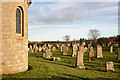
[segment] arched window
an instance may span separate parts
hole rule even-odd
[[[24,36],[24,16],[22,7],[17,7],[16,12],[16,33],[18,34],[22,34],[20,35]]]

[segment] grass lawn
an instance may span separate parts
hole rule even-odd
[[[56,52],[53,52],[53,56],[56,57],[60,57],[61,59],[61,61],[55,61],[47,60],[43,58],[42,57],[42,52],[34,53],[29,53],[29,67],[31,67],[31,69],[25,72],[14,74],[5,75],[1,76],[6,80],[6,78],[37,78],[43,79],[46,78],[71,78],[68,80],[73,79],[86,79],[90,78],[94,79],[103,78],[101,79],[106,78],[113,79],[113,78],[118,78],[118,75],[120,79],[119,73],[120,75],[120,61],[116,61],[117,55],[113,53],[109,53],[109,48],[107,47],[103,47],[103,57],[105,58],[99,59],[95,58],[95,60],[96,61],[88,61],[88,52],[85,53],[84,57],[84,61],[85,69],[81,69],[75,68],[76,63],[76,59],[75,57],[71,57],[72,52],[72,48],[69,48],[68,54],[67,56],[63,56],[59,49],[58,48]],[[114,63],[115,72],[106,72],[105,67],[105,62],[108,61],[113,61]],[[95,56],[96,58],[96,48],[94,48],[95,52]],[[118,79],[115,79],[116,80]]]

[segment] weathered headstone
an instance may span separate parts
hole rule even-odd
[[[63,46],[65,45],[61,45],[60,48],[61,53],[63,50]]]
[[[94,61],[94,52],[93,47],[90,47],[89,57],[89,61]]]
[[[111,46],[110,49],[110,53],[113,53],[113,46]]]
[[[66,45],[63,45],[62,49],[63,51],[63,55],[67,55],[67,49]]]
[[[52,54],[48,48],[45,52],[45,58],[47,59],[51,59]]]
[[[39,52],[43,51],[42,50],[41,46],[39,46]]]
[[[83,60],[84,52],[80,51],[78,51],[77,57],[77,61],[76,68],[85,68],[84,65]]]
[[[31,45],[30,44],[30,48],[29,53],[34,53]]]
[[[98,45],[97,46],[97,58],[103,58],[102,51],[102,46]]]
[[[56,51],[56,47],[52,47],[52,51],[55,52]]]
[[[35,51],[36,53],[38,49],[37,44],[36,42],[35,44]]]
[[[110,61],[111,62],[106,62],[106,71],[109,72],[113,72],[114,70],[114,63]]]
[[[73,47],[72,53],[72,57],[76,57],[78,48],[76,44],[74,44]]]
[[[52,60],[55,61],[60,61],[62,60],[58,57],[52,57]]]
[[[35,44],[33,44],[33,51],[35,48]]]

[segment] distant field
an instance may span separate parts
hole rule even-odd
[[[71,56],[72,52],[72,48],[69,48],[68,54],[67,56],[63,56],[59,49],[58,48],[56,52],[53,52],[53,56],[56,57],[60,57],[61,59],[61,61],[55,61],[47,60],[43,58],[42,57],[42,52],[34,53],[29,53],[29,66],[31,69],[25,72],[21,73],[5,75],[2,76],[4,80],[6,80],[8,77],[9,79],[11,78],[12,80],[16,78],[41,78],[39,79],[51,78],[56,80],[56,78],[62,78],[79,79],[86,79],[90,78],[94,79],[103,78],[107,78],[117,80],[119,75],[119,79],[120,77],[120,61],[118,61],[116,60],[117,56],[115,53],[109,53],[109,48],[107,47],[103,47],[103,54],[104,58],[103,59],[99,59],[95,58],[95,60],[96,61],[88,61],[88,52],[85,53],[84,58],[84,64],[86,68],[85,69],[81,69],[75,68],[76,62],[76,58],[72,57]],[[106,72],[105,69],[105,62],[108,61],[112,61],[114,62],[115,72]],[[96,57],[96,48],[94,48],[95,52],[95,57]],[[116,46],[115,48],[114,46],[114,52],[115,50]]]

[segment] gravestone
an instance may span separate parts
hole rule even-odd
[[[55,52],[56,51],[56,47],[52,47],[52,51]]]
[[[111,46],[110,49],[110,53],[113,53],[113,46]]]
[[[35,44],[33,44],[33,50],[35,50]]]
[[[47,59],[51,59],[52,54],[48,48],[45,52],[45,58]]]
[[[29,53],[34,53],[31,45],[30,44],[30,48]]]
[[[89,57],[89,61],[94,61],[94,52],[93,47],[90,47]]]
[[[76,44],[74,44],[73,47],[72,53],[72,57],[76,57],[78,48]]]
[[[113,72],[114,70],[114,63],[110,61],[111,62],[106,62],[106,71],[109,72]]]
[[[41,46],[39,46],[39,52],[43,51],[42,50]]]
[[[35,51],[36,53],[38,49],[37,44],[36,42],[35,44]]]
[[[77,57],[77,61],[76,68],[85,68],[84,65],[83,60],[84,52],[80,51],[78,51]]]
[[[61,61],[60,57],[52,57],[52,60],[55,61]]]
[[[67,49],[66,45],[63,45],[62,49],[63,51],[63,55],[67,55]]]
[[[97,46],[97,58],[103,58],[102,51],[102,46],[98,45]]]
[[[63,50],[63,46],[65,45],[61,45],[60,48],[61,53]]]

